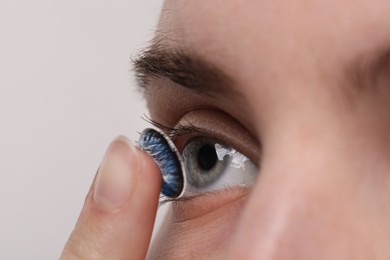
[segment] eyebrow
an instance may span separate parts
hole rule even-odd
[[[151,86],[152,80],[161,77],[169,79],[180,86],[201,94],[206,94],[211,96],[220,95],[222,90],[225,94],[228,91],[234,92],[232,88],[233,80],[220,68],[198,55],[192,52],[186,51],[180,48],[174,48],[162,43],[162,41],[155,41],[150,47],[140,53],[139,57],[132,59],[136,78],[141,89],[146,89]]]
[[[136,78],[141,89],[146,89],[152,86],[153,80],[160,78],[166,78],[180,86],[186,88],[203,95],[214,96],[230,93],[241,95],[232,88],[235,84],[232,78],[227,75],[222,69],[199,55],[193,52],[179,48],[175,48],[163,43],[167,40],[158,39],[153,42],[150,47],[141,52],[137,59],[132,59]],[[347,80],[348,88],[340,87],[345,90],[341,97],[349,104],[353,104],[356,100],[356,96],[369,93],[374,94],[380,90],[382,81],[390,82],[390,47],[379,49],[359,55],[345,65],[342,77]]]

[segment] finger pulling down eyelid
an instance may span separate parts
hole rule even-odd
[[[214,110],[196,110],[188,113],[181,118],[177,125],[185,126],[193,126],[201,130],[203,133],[223,142],[228,145],[233,147],[238,151],[246,155],[250,159],[257,164],[259,164],[261,155],[261,151],[259,143],[253,135],[236,120],[224,113]]]

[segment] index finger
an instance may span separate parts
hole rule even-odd
[[[149,245],[158,203],[159,194],[161,186],[161,176],[157,167],[150,157],[132,145],[125,138],[121,137],[112,142],[99,169],[96,179],[88,195],[76,226],[69,239],[62,254],[61,259],[144,259]]]

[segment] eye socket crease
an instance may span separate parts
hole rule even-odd
[[[241,95],[232,87],[235,85],[234,80],[230,77],[219,67],[195,53],[181,48],[174,48],[169,46],[161,39],[155,39],[150,47],[141,52],[137,58],[132,60],[136,78],[141,90],[154,86],[153,79],[160,78],[166,78],[183,87],[191,90],[197,93],[211,97],[220,96],[222,92],[226,95]]]

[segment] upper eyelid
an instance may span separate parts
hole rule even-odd
[[[149,123],[163,131],[173,142],[177,146],[179,146],[178,145],[177,141],[180,137],[185,136],[193,137],[194,136],[198,135],[203,136],[206,138],[208,137],[223,145],[225,145],[229,146],[231,145],[225,143],[225,142],[218,140],[218,136],[208,136],[208,134],[200,128],[195,126],[191,124],[187,126],[182,125],[178,123],[174,127],[170,127],[160,123],[150,118],[146,117],[145,116],[145,120]],[[184,142],[184,144],[178,147],[177,148],[180,153],[183,147],[184,147],[186,142]],[[239,150],[234,147],[238,152]]]
[[[177,147],[179,151],[183,148],[183,140],[179,137],[186,136],[194,136],[199,135],[205,137],[209,137],[224,145],[230,146],[247,157],[259,167],[261,156],[261,146],[245,127],[240,124],[233,118],[229,115],[221,111],[215,110],[195,110],[188,113],[176,122],[171,124],[172,126],[161,123],[144,115],[143,119],[154,126],[158,128],[170,137]],[[221,125],[216,122],[224,122],[224,128],[218,127],[214,127],[214,129],[209,129],[208,127],[209,123],[205,124],[200,124],[201,128],[198,121],[195,126],[192,119],[186,118],[189,114],[202,114],[202,118],[206,118],[217,125]],[[236,137],[237,135],[240,137],[238,142]]]

